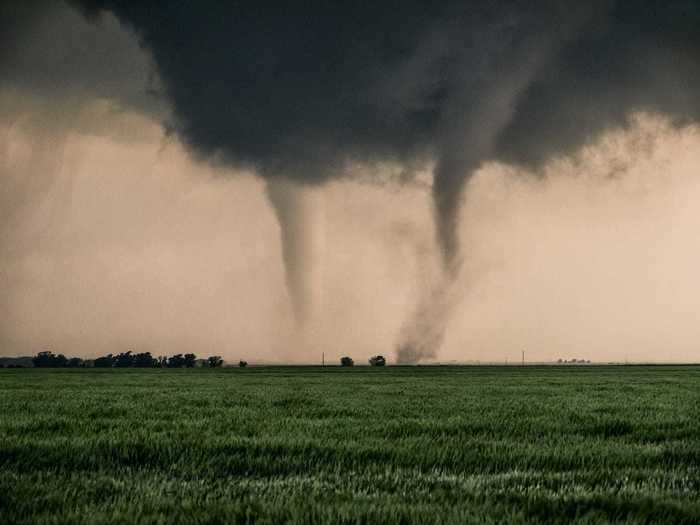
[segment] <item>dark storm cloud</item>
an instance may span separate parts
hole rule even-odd
[[[511,120],[499,136],[495,157],[519,163],[541,164],[552,156],[569,150],[589,141],[605,129],[625,125],[631,112],[641,110],[665,113],[680,122],[696,121],[700,116],[700,3],[695,0],[616,2],[606,9],[597,11],[585,27],[550,59],[518,98]]]
[[[0,94],[14,93],[13,104],[0,104],[0,114],[35,113],[39,110],[53,116],[43,124],[70,128],[78,110],[96,99],[111,100],[121,107],[164,118],[166,114],[164,101],[159,92],[160,88],[155,69],[130,33],[124,30],[113,15],[108,14],[95,23],[88,22],[78,11],[61,1],[28,0],[21,2],[5,2],[0,5],[0,33],[2,40],[0,47]]]
[[[374,7],[349,2],[339,7],[327,2],[312,3],[301,9],[285,2],[275,6],[257,2],[160,3],[156,2],[89,2],[110,9],[137,32],[143,44],[152,52],[169,96],[176,109],[181,136],[197,150],[206,154],[218,153],[228,160],[253,165],[265,173],[279,173],[313,182],[327,178],[340,169],[345,158],[409,157],[429,144],[445,94],[442,79],[446,65],[437,62],[446,59],[443,49],[429,50],[414,72],[425,78],[408,77],[402,86],[391,87],[389,75],[397,66],[407,66],[419,49],[417,35],[424,35],[437,14],[437,9],[394,2]]]
[[[111,11],[137,33],[143,45],[152,52],[168,97],[174,105],[180,135],[198,152],[256,168],[264,175],[282,174],[306,182],[318,182],[341,172],[346,160],[398,159],[407,163],[419,157],[437,160],[434,190],[439,236],[448,258],[453,259],[457,251],[454,232],[461,191],[467,177],[487,159],[536,164],[586,142],[602,130],[623,123],[634,110],[657,110],[687,119],[699,117],[700,78],[698,73],[700,6],[696,1],[579,2],[515,1],[489,2],[304,2],[179,2],[87,0],[78,3],[87,14]]]

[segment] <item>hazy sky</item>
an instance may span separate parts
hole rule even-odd
[[[350,355],[360,362],[376,352],[395,358],[396,345],[416,337],[410,331],[437,332],[433,360],[517,361],[524,349],[528,359],[586,358],[596,360],[696,361],[700,355],[700,280],[700,214],[693,205],[700,197],[700,132],[692,120],[698,108],[694,98],[675,88],[693,86],[697,55],[690,42],[684,48],[680,14],[667,10],[668,45],[645,62],[662,77],[650,85],[632,69],[602,85],[615,93],[584,98],[585,116],[573,105],[582,94],[564,82],[545,82],[562,55],[582,57],[580,46],[594,38],[579,28],[607,11],[570,15],[566,36],[554,32],[546,42],[529,38],[530,31],[555,17],[542,2],[542,17],[492,20],[494,13],[479,13],[480,44],[467,53],[458,26],[444,26],[442,12],[419,17],[412,30],[421,35],[393,44],[403,46],[400,61],[387,54],[391,75],[379,75],[361,48],[350,59],[313,109],[303,96],[298,110],[322,109],[342,99],[344,68],[359,68],[358,82],[375,111],[351,118],[344,112],[366,106],[354,101],[333,118],[291,113],[258,99],[275,93],[264,86],[247,102],[230,73],[214,75],[211,99],[205,81],[193,87],[185,77],[208,62],[179,71],[196,60],[189,55],[174,65],[150,22],[115,2],[113,8],[125,26],[109,10],[94,21],[68,5],[36,2],[24,8],[2,7],[18,22],[0,62],[0,355],[29,354],[44,349],[85,357],[131,349],[162,354],[191,351],[200,355],[219,354],[230,360],[308,362]],[[440,190],[461,206],[446,223],[432,177],[447,165],[460,177]],[[436,108],[424,106],[435,90],[433,65],[461,63],[444,78],[454,93]],[[273,63],[279,45],[264,46],[252,36],[253,47],[235,64]],[[248,119],[261,118],[250,134],[274,133],[274,108],[280,111],[280,135],[258,145],[239,139]],[[565,116],[596,133],[558,143]],[[298,91],[306,59],[279,72]],[[644,47],[644,34],[616,35],[631,53]],[[532,102],[555,91],[550,114],[533,114]],[[445,277],[445,242],[456,244],[451,257],[459,269]],[[468,66],[484,55],[493,57],[473,82]],[[615,96],[628,97],[623,118],[609,107]],[[512,38],[508,47],[489,43],[491,37],[504,31]],[[535,136],[539,142],[531,158],[523,152]],[[196,108],[180,91],[199,92]],[[208,121],[221,136],[211,138],[202,130]],[[518,3],[503,3],[506,13],[520,13]],[[559,70],[569,79],[579,74],[568,65]],[[408,114],[422,123],[400,128]],[[448,224],[455,238],[447,241],[441,223]],[[229,125],[240,105],[242,124]],[[638,18],[615,12],[612,21]],[[389,119],[380,125],[367,115]]]

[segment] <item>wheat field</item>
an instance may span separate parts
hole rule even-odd
[[[61,369],[0,369],[0,523],[504,523],[565,523],[574,520],[585,523],[700,523],[700,366],[530,366],[526,367],[354,367],[250,367],[246,369]]]

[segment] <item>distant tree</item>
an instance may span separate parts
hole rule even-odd
[[[167,356],[159,356],[157,359],[158,363],[157,366],[164,368],[168,366],[168,360]]]
[[[66,367],[68,363],[68,359],[62,354],[56,355],[49,351],[44,351],[38,353],[32,360],[35,367]]]
[[[386,362],[385,358],[381,355],[377,355],[369,359],[369,364],[372,366],[385,366]]]
[[[184,355],[184,366],[188,368],[192,368],[195,366],[196,362],[196,355],[192,353],[188,353]]]
[[[35,367],[49,367],[53,366],[54,357],[55,357],[53,353],[49,351],[43,351],[38,353],[35,357],[32,358],[32,361]]]
[[[84,365],[84,361],[81,358],[77,357],[73,357],[69,359],[68,358],[67,365],[65,366],[74,368],[77,367],[81,367]]]
[[[175,354],[167,359],[167,368],[180,368],[184,367],[185,360],[182,354]]]
[[[120,368],[124,368],[133,366],[134,362],[134,357],[131,351],[127,351],[119,354],[115,357],[114,362],[114,366]]]
[[[559,364],[563,363],[562,357],[561,359],[560,357],[557,361],[557,363],[561,363]]]
[[[96,358],[94,361],[94,367],[99,368],[111,368],[114,364],[114,358],[112,354],[108,354],[108,355]]]
[[[352,358],[348,356],[345,356],[340,359],[341,366],[346,367],[350,367],[354,366],[354,362]]]
[[[158,360],[153,357],[150,352],[144,352],[133,355],[133,366],[141,368],[152,368],[158,366]]]
[[[248,363],[246,362],[248,361],[242,360],[239,361],[239,366],[240,368],[244,368],[247,367]]]
[[[223,359],[219,356],[209,356],[207,360],[207,366],[211,368],[215,368],[220,367],[223,365]]]

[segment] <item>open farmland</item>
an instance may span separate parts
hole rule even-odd
[[[458,523],[605,521],[700,523],[700,368],[687,366],[579,367],[495,367],[281,368],[150,370],[0,370],[0,523],[228,522],[253,523]]]

